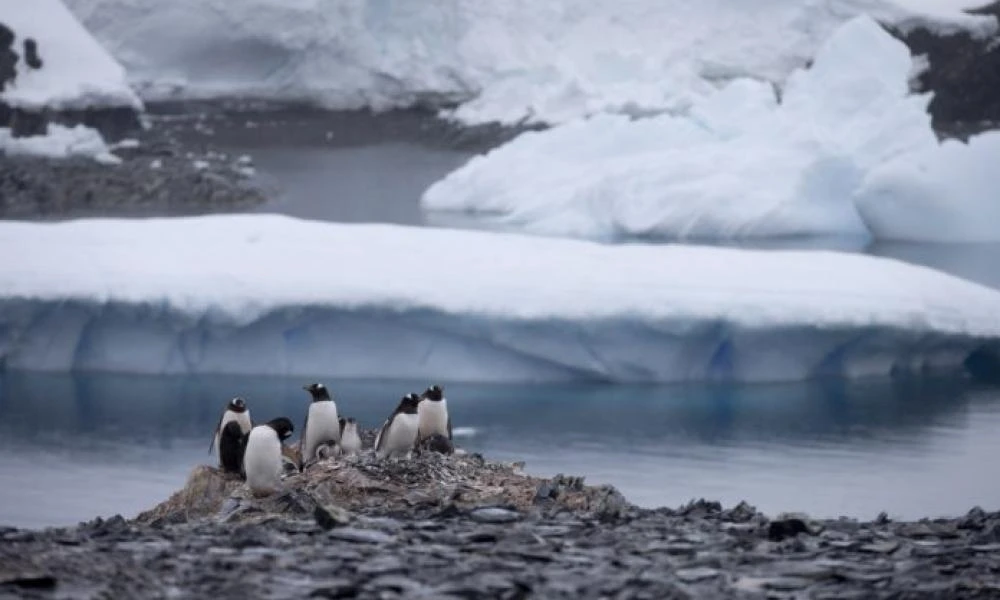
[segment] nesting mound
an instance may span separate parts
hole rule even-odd
[[[581,478],[558,476],[548,479],[526,475],[521,470],[522,465],[490,462],[475,454],[444,455],[425,451],[409,459],[379,460],[369,451],[359,455],[324,460],[284,479],[285,489],[266,498],[254,498],[240,478],[212,467],[200,466],[194,469],[184,487],[164,502],[137,517],[137,522],[152,524],[178,524],[203,519],[234,521],[257,521],[277,516],[315,516],[318,520],[349,519],[351,514],[420,518],[463,513],[485,507],[498,507],[523,513],[534,510],[548,512],[563,510],[605,519],[617,516],[630,506],[621,494],[611,486],[586,486]]]

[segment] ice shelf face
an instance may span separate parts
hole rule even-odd
[[[779,100],[770,83],[740,78],[697,102],[685,114],[633,119],[620,115],[603,115],[520,136],[485,155],[474,158],[427,189],[421,200],[427,210],[469,212],[498,227],[540,234],[603,239],[652,236],[670,239],[725,239],[815,235],[923,241],[1000,241],[1000,203],[993,201],[1000,184],[1000,170],[995,169],[998,133],[990,132],[973,138],[969,144],[937,141],[926,106],[930,96],[910,94],[908,83],[914,65],[908,49],[869,17],[861,15],[842,25],[819,49],[813,66],[790,75]]]
[[[120,371],[142,373],[239,373],[388,378],[433,376],[455,380],[504,381],[591,380],[618,381],[741,380],[796,380],[822,375],[850,377],[884,376],[899,372],[958,371],[968,354],[1000,340],[1000,292],[935,271],[890,260],[832,252],[760,251],[672,245],[607,246],[583,241],[435,229],[319,223],[266,215],[141,220],[85,220],[53,224],[0,222],[0,294],[0,361],[6,369]]]
[[[259,97],[280,100],[314,101],[335,109],[408,107],[416,104],[457,102],[458,106],[446,114],[464,123],[565,122],[585,115],[609,112],[636,114],[683,109],[714,87],[714,82],[744,76],[780,83],[793,69],[803,65],[838,25],[861,13],[905,29],[920,25],[946,33],[962,30],[985,35],[996,30],[996,19],[962,13],[961,8],[978,3],[923,0],[675,0],[665,5],[661,0],[535,0],[402,2],[326,0],[67,0],[70,8],[128,70],[131,79],[148,98]]]
[[[16,81],[0,93],[0,100],[10,106],[35,110],[46,108],[58,110],[126,107],[141,110],[143,104],[128,85],[124,68],[94,39],[60,0],[8,0],[0,3],[0,21],[15,33],[13,49],[22,57],[17,63]],[[26,65],[23,41],[28,38],[35,39],[42,64],[40,69],[31,69]]]

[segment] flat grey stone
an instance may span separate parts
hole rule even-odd
[[[349,527],[333,528],[327,535],[331,538],[358,543],[383,544],[393,541],[394,537],[381,531]]]
[[[717,577],[720,572],[716,569],[705,567],[698,567],[694,568],[678,569],[675,573],[676,577],[683,582],[688,583],[693,583],[704,580]]]

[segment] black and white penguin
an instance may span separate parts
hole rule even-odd
[[[224,471],[232,473],[241,474],[246,440],[248,432],[243,431],[239,422],[231,419],[222,429],[219,435],[219,458],[220,464]]]
[[[448,440],[452,440],[452,428],[447,406],[447,401],[443,394],[443,389],[437,385],[432,385],[422,394],[418,405],[419,427],[419,440],[421,441],[437,434],[445,436]]]
[[[247,437],[243,463],[243,468],[248,486],[254,495],[259,496],[271,494],[280,488],[280,481],[283,470],[283,462],[282,443],[290,437],[294,429],[290,420],[284,417],[280,417],[261,425],[255,426]]]
[[[314,383],[303,387],[312,396],[312,401],[307,411],[300,440],[300,468],[316,458],[316,450],[322,444],[332,442],[340,444],[340,426],[336,404],[331,397],[326,387],[320,383]]]
[[[350,455],[359,453],[362,449],[362,442],[358,430],[357,422],[352,418],[346,418],[342,417],[339,419],[340,425],[340,450],[343,455]]]
[[[402,455],[407,457],[416,444],[419,427],[418,406],[420,398],[415,394],[411,393],[403,397],[398,406],[382,427],[376,439],[375,448],[377,458]]]
[[[220,441],[220,434],[229,422],[236,422],[239,426],[243,436],[248,434],[252,427],[252,422],[250,414],[244,399],[240,397],[233,397],[228,403],[220,418],[210,443],[209,453],[217,452],[221,452]],[[219,464],[224,466],[222,459],[220,454]]]

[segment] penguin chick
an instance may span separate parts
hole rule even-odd
[[[346,418],[342,417],[339,419],[340,427],[340,449],[342,455],[350,455],[359,453],[362,449],[362,442],[358,430],[357,422],[352,418]]]
[[[279,489],[281,476],[283,472],[283,463],[282,442],[290,437],[294,429],[290,419],[280,417],[253,428],[247,438],[244,456],[244,470],[248,486],[255,496],[267,495]]]
[[[23,42],[23,47],[25,55],[24,60],[28,67],[36,70],[42,68],[43,62],[38,53],[38,46],[36,41],[32,38],[25,38]]]
[[[244,399],[240,397],[235,397],[227,403],[226,408],[221,415],[209,447],[209,453],[221,451],[219,444],[220,433],[227,424],[232,421],[238,424],[243,435],[248,434],[252,427],[252,422],[248,408]],[[219,464],[223,465],[222,459],[220,454]]]
[[[452,431],[450,417],[448,413],[447,401],[443,394],[443,389],[437,385],[432,385],[422,394],[418,405],[419,427],[419,440],[424,440],[434,435],[444,435],[448,440],[452,440]]]
[[[379,459],[391,456],[408,456],[416,444],[419,427],[419,420],[417,412],[419,397],[412,393],[403,397],[395,410],[386,421],[377,436],[375,445],[376,455]]]
[[[319,382],[302,387],[311,394],[312,401],[307,412],[300,440],[300,469],[316,458],[316,449],[323,443],[331,442],[339,443],[340,437],[340,428],[336,405],[325,386]]]
[[[243,431],[239,422],[235,420],[231,420],[223,427],[219,437],[219,454],[220,464],[224,471],[231,473],[242,474],[242,466],[245,449],[246,433]]]

